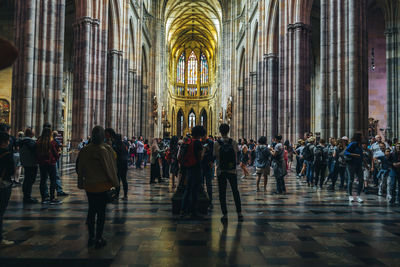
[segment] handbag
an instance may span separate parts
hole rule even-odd
[[[108,191],[106,193],[106,201],[107,203],[111,203],[118,198],[118,194],[117,189],[113,187],[114,188],[112,188]]]

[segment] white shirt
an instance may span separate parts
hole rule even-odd
[[[142,141],[137,141],[136,148],[137,146],[136,151],[138,153],[143,153],[144,151],[144,145]]]

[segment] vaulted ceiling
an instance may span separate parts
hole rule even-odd
[[[171,53],[174,57],[178,57],[185,47],[201,47],[208,55],[208,57],[212,57],[215,53],[218,43],[219,35],[221,28],[221,7],[218,0],[168,0],[165,5],[164,17],[166,22],[166,33],[167,41]]]

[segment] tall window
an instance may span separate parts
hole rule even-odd
[[[201,84],[207,84],[209,81],[209,73],[207,60],[206,56],[202,53],[200,58],[201,62]]]
[[[193,129],[191,128],[195,127],[196,123],[196,116],[194,112],[192,110],[189,115],[189,129]]]
[[[197,67],[198,63],[197,58],[194,52],[195,51],[192,51],[189,57],[188,62],[188,84],[194,85],[197,81]]]
[[[182,53],[178,61],[177,70],[177,83],[185,83],[185,57],[184,53]]]

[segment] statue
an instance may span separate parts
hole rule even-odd
[[[158,107],[157,98],[158,97],[154,96],[153,101],[153,118],[155,123],[157,123],[158,115]]]
[[[230,98],[228,101],[226,113],[227,121],[229,125],[232,118],[232,102]]]

